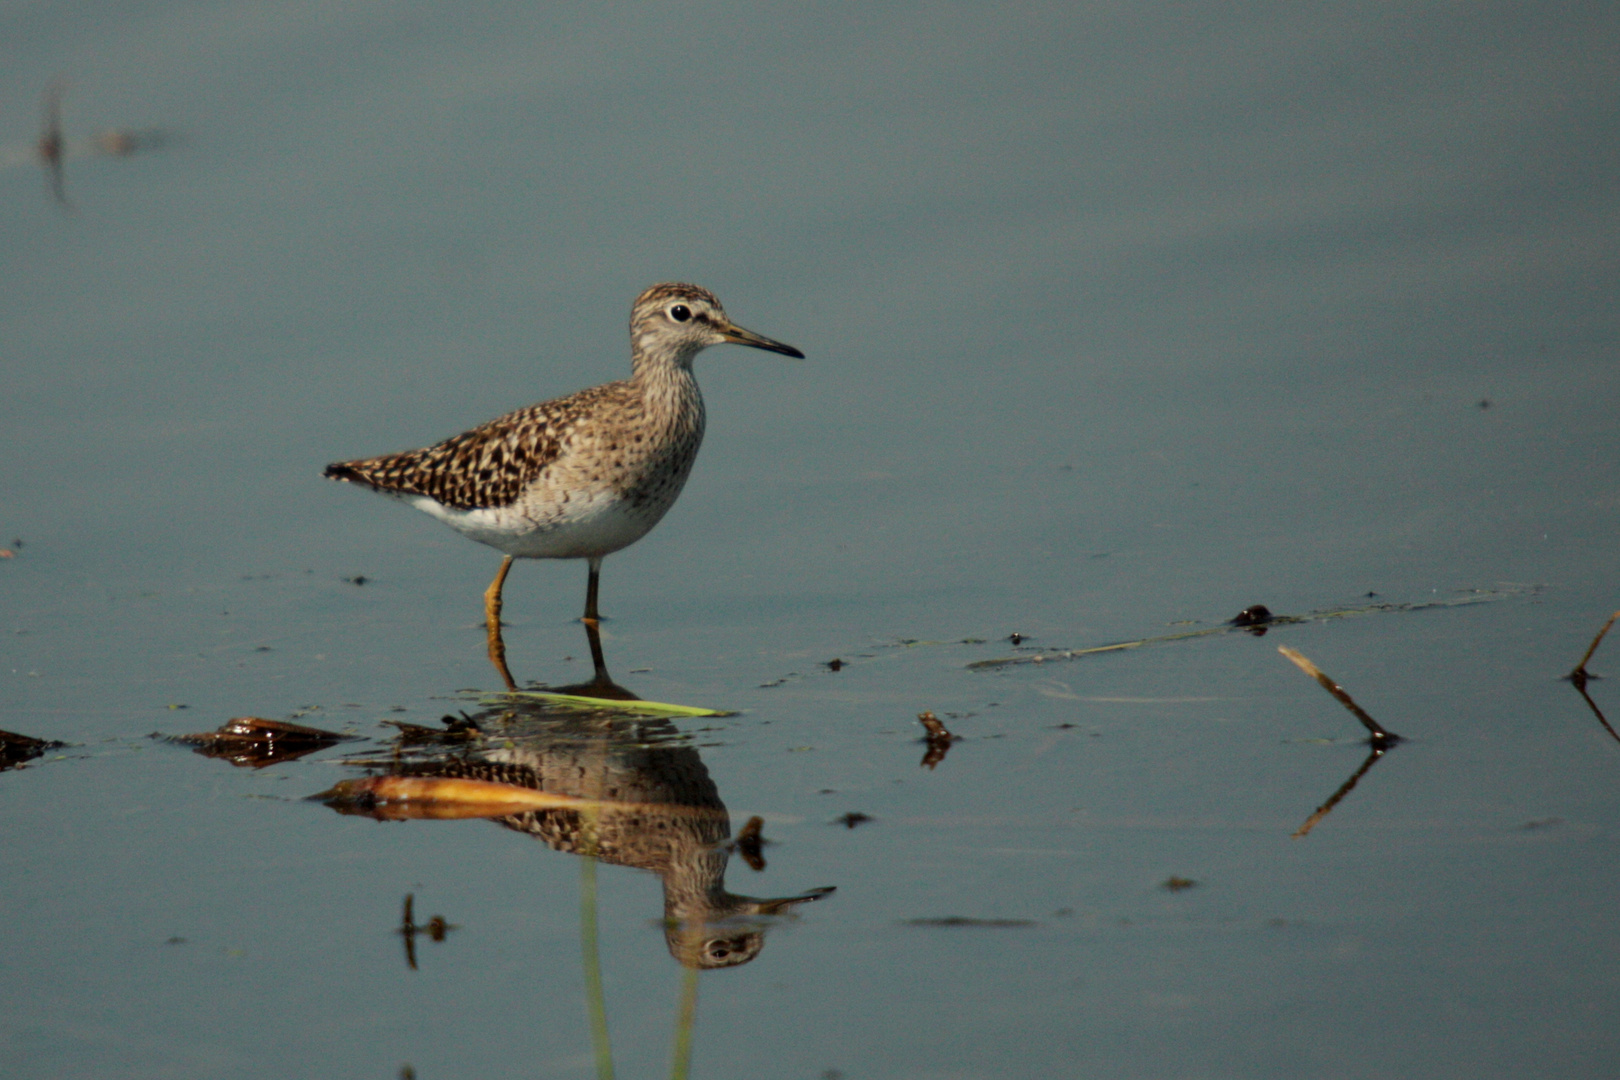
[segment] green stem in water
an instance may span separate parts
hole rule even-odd
[[[613,1080],[614,1074],[607,1021],[598,943],[596,858],[592,854],[581,858],[581,933],[588,1012],[596,1063],[598,1080]]]
[[[687,968],[684,973],[680,1002],[677,1020],[672,1068],[672,1080],[688,1080],[690,1073],[692,1035],[695,1019],[699,970],[695,968]]]

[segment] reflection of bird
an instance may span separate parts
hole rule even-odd
[[[597,809],[552,809],[524,812],[496,819],[506,827],[532,835],[554,849],[656,873],[663,883],[666,942],[673,956],[687,967],[710,969],[746,964],[760,954],[769,917],[832,892],[830,887],[776,900],[729,894],[723,881],[729,854],[729,814],[695,747],[674,741],[679,732],[666,720],[630,720],[621,716],[527,717],[509,708],[475,717],[476,726],[492,739],[483,750],[405,768],[409,773],[497,781],[550,793],[625,804]]]
[[[584,619],[595,622],[601,560],[644,536],[674,503],[692,468],[704,431],[704,404],[691,368],[696,355],[710,345],[731,342],[802,358],[799,350],[734,325],[712,292],[687,284],[659,284],[645,291],[633,304],[630,323],[633,369],[631,377],[519,410],[428,448],[329,465],[324,475],[400,497],[471,538],[502,551],[506,557],[484,597],[491,658],[510,686],[499,629],[502,586],[514,558],[585,558],[590,563]]]

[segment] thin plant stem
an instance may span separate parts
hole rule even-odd
[[[594,1051],[598,1080],[613,1080],[614,1075],[600,962],[597,916],[597,894],[596,859],[593,854],[581,858],[581,934],[588,1012]]]
[[[1613,614],[1596,635],[1586,652],[1570,674],[1571,678],[1579,678],[1584,681],[1588,676],[1585,668],[1601,642],[1616,620],[1620,618],[1620,610]]]
[[[684,971],[680,1001],[677,1018],[671,1076],[673,1080],[688,1080],[690,1071],[692,1036],[695,1020],[699,971],[695,968],[688,968]]]
[[[1374,719],[1357,705],[1346,691],[1312,662],[1296,650],[1285,646],[1279,646],[1278,651],[1316,681],[1355,716],[1368,729],[1376,743],[1388,744],[1398,741],[1399,737],[1386,730]]]

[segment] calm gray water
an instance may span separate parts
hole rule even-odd
[[[1610,5],[1242,4],[952,7],[322,4],[11,7],[0,13],[0,319],[0,634],[0,728],[68,744],[0,777],[0,1072],[9,1077],[600,1076],[589,1015],[602,1001],[617,1076],[669,1073],[688,975],[664,939],[665,875],[481,820],[377,822],[304,801],[390,749],[390,720],[432,726],[500,685],[483,654],[480,597],[498,558],[412,510],[319,477],[325,462],[424,445],[512,408],[623,375],[629,301],[655,280],[692,280],[716,290],[737,322],[803,348],[807,361],[718,347],[699,359],[710,429],[692,481],[665,522],[603,570],[604,643],[614,676],[644,698],[736,711],[652,728],[605,720],[585,744],[547,718],[478,748],[478,762],[591,760],[765,824],[767,869],[725,866],[730,893],[777,899],[836,885],[824,900],[736,925],[764,942],[750,963],[696,975],[693,1077],[1607,1078],[1619,1068],[1620,745],[1563,675],[1620,602],[1617,290],[1620,17]],[[517,678],[558,685],[588,676],[579,563],[523,563],[506,583],[507,649]],[[237,715],[297,720],[366,739],[253,770],[146,737],[211,730]],[[1298,648],[1403,737],[1304,838],[1291,837],[1367,757],[1357,721],[1275,650]],[[1256,602],[1280,614],[1431,604],[986,670],[968,664],[1212,628]],[[64,206],[33,155],[43,94],[63,79]],[[456,926],[442,942],[396,934],[404,894]],[[963,737],[932,770],[920,766],[923,709]],[[83,152],[106,129],[162,134],[127,158]],[[1620,724],[1620,692],[1592,681],[1592,703]],[[1620,671],[1618,636],[1590,664]]]

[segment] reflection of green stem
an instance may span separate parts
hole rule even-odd
[[[481,704],[495,705],[514,699],[539,702],[561,708],[605,711],[610,713],[635,715],[697,717],[735,717],[735,712],[641,700],[623,700],[598,698],[538,691],[513,691],[497,695],[484,695],[479,698]]]
[[[599,1080],[612,1080],[614,1075],[607,1022],[598,943],[596,861],[594,854],[582,857],[581,897],[582,943],[588,1012]]]
[[[687,1080],[690,1070],[691,1044],[697,1000],[698,970],[694,967],[685,969],[677,1021],[672,1076],[672,1080]]]

